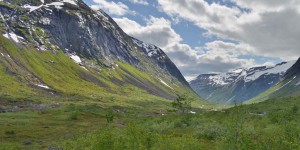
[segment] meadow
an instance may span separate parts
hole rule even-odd
[[[104,107],[100,105],[89,103],[66,103],[60,107],[37,110],[26,110],[18,112],[12,112],[0,113],[1,122],[0,137],[1,140],[0,149],[106,149],[173,149],[222,149],[226,150],[231,149],[251,149],[255,150],[260,149],[280,149],[284,150],[289,149],[300,149],[299,102],[299,98],[290,98],[272,99],[261,103],[245,105],[242,104],[228,108],[220,108],[216,109],[211,106],[202,109],[193,104],[191,105],[191,109],[195,114],[180,111],[180,108],[176,111],[171,101],[162,101],[158,108],[150,103],[138,103],[139,107],[117,106],[110,106]]]

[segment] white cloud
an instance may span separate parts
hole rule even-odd
[[[275,62],[266,61],[268,62],[266,62],[263,64],[261,65],[266,66],[273,66],[277,65],[273,63]]]
[[[251,52],[252,48],[246,44],[239,44],[229,43],[221,41],[216,41],[208,43],[203,47],[195,47],[193,48],[186,44],[182,43],[182,39],[179,34],[174,31],[169,20],[163,18],[159,18],[151,17],[146,21],[146,25],[144,27],[136,22],[125,17],[121,18],[114,18],[114,19],[124,31],[128,34],[145,42],[154,44],[162,48],[168,55],[171,59],[178,67],[180,69],[184,76],[191,78],[196,76],[201,73],[214,72],[222,72],[227,71],[233,68],[241,67],[245,67],[249,66],[254,65],[254,60],[239,59],[238,56],[245,53]]]
[[[299,42],[300,36],[300,1],[294,0],[284,0],[286,1],[278,0],[231,0],[234,3],[243,9],[240,9],[235,6],[230,7],[216,3],[209,4],[204,0],[158,0],[160,9],[172,17],[184,19],[192,22],[199,27],[207,30],[208,34],[215,35],[222,39],[228,39],[238,41],[242,47],[248,47],[248,50],[245,51],[239,48],[237,50],[245,52],[249,54],[256,54],[271,57],[279,57],[286,60],[297,59],[300,55],[300,46]]]
[[[102,9],[112,15],[115,15],[122,16],[128,13],[132,13],[133,12],[129,10],[128,6],[121,2],[116,2],[104,0],[94,0],[92,1],[96,3],[96,5],[91,5],[91,8],[96,10],[98,9]]]
[[[142,26],[136,22],[125,17],[121,18],[114,18],[114,19],[123,30],[130,35],[138,39],[148,43],[151,43],[163,48],[171,44],[178,43],[182,40],[180,36],[172,29],[170,21],[163,18],[156,18],[151,16],[146,22],[146,26]]]
[[[247,67],[255,65],[255,60],[251,59],[240,59],[238,53],[234,53],[238,51],[242,54],[238,49],[244,49],[243,47],[244,45],[223,42],[221,41],[215,41],[206,44],[205,46],[200,49],[205,50],[198,53],[198,48],[192,48],[188,45],[179,43],[165,48],[168,55],[172,60],[179,68],[185,76],[193,77],[199,75],[200,73],[219,72],[225,72],[230,70],[230,69],[243,67]]]
[[[145,0],[128,0],[131,2],[137,4],[145,5],[149,5],[149,3]]]

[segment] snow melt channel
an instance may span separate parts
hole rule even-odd
[[[275,92],[281,89],[286,86],[293,81],[296,77],[295,75],[293,78],[294,79],[292,79],[279,88],[274,91]]]
[[[40,84],[36,84],[36,86],[46,89],[51,89],[46,85]]]
[[[166,83],[161,79],[159,77],[160,82],[163,83],[163,84],[171,89],[174,89]]]

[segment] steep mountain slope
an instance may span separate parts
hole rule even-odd
[[[238,69],[227,73],[217,74],[204,74],[200,75],[194,80],[190,82],[191,87],[203,98],[213,102],[224,104],[230,104],[239,103],[250,99],[258,95],[271,87],[277,83],[284,74],[296,61],[292,61],[290,62],[283,62],[274,66],[265,66],[255,67],[247,69]]]
[[[0,2],[0,72],[1,76],[0,81],[1,85],[0,98],[5,99],[35,99],[32,97],[47,96],[70,96],[79,95],[87,98],[100,99],[114,95],[125,96],[129,94],[136,96],[142,96],[139,94],[150,94],[170,99],[173,99],[177,93],[193,92],[179,70],[162,50],[154,45],[144,43],[125,34],[112,19],[108,15],[101,11],[95,11],[91,9],[81,0],[4,0]]]
[[[287,71],[284,75],[281,81],[273,86],[271,88],[257,96],[250,100],[248,103],[252,103],[259,102],[272,98],[285,97],[295,97],[300,96],[300,57],[295,64],[290,68]]]

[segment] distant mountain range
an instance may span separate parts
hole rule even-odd
[[[194,89],[199,96],[212,102],[223,104],[232,104],[244,102],[257,96],[280,82],[283,77],[287,76],[291,77],[293,75],[284,75],[287,73],[292,71],[286,71],[294,65],[296,61],[291,61],[289,62],[283,62],[278,64],[274,66],[265,66],[253,67],[248,69],[244,68],[237,69],[226,73],[216,74],[203,74],[199,75],[196,79],[190,82],[191,87]]]
[[[248,101],[247,103],[261,102],[262,101],[273,98],[288,97],[295,97],[300,96],[300,57],[295,64],[290,68],[287,71],[282,78],[282,80],[267,90],[255,97]]]

